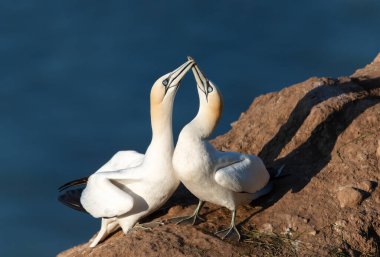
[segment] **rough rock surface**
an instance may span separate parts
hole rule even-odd
[[[340,189],[339,190],[337,194],[337,198],[340,204],[341,209],[342,208],[347,207],[355,207],[361,204],[365,197],[365,194],[359,190],[355,188],[351,187],[344,187]]]
[[[284,177],[277,179],[272,193],[265,197],[246,206],[238,207],[237,220],[244,235],[243,241],[238,244],[234,238],[224,241],[213,235],[216,230],[229,225],[231,215],[227,209],[207,203],[201,213],[208,221],[193,226],[168,224],[155,227],[150,231],[136,229],[126,236],[119,231],[95,248],[90,250],[87,243],[75,247],[59,254],[60,257],[86,256],[346,256],[380,256],[380,190],[378,184],[380,180],[380,54],[373,62],[349,77],[331,78],[311,78],[301,83],[256,98],[250,107],[239,119],[228,133],[211,141],[219,149],[227,151],[237,151],[259,155],[269,167],[278,167],[284,164]],[[167,220],[174,216],[191,214],[196,205],[196,200],[181,186],[170,202],[148,220]],[[360,201],[342,207],[337,196],[343,188],[350,188],[360,194]]]

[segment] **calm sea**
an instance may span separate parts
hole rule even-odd
[[[333,76],[347,75],[372,60],[380,49],[380,0],[270,1],[266,0],[202,1],[119,1],[67,0],[63,1],[41,0],[1,0],[0,5],[0,169],[1,175],[0,198],[0,256],[52,256],[65,249],[88,240],[99,229],[99,221],[67,208],[56,201],[57,187],[66,181],[92,173],[118,150],[131,149],[144,150],[150,141],[149,106],[149,90],[155,79],[180,65],[189,54],[196,59],[201,68],[222,90],[225,100],[224,116],[215,135],[229,131],[230,125],[250,104],[255,96],[279,89],[312,76]],[[175,136],[196,112],[198,105],[194,81],[191,75],[185,79],[177,96],[173,121]]]

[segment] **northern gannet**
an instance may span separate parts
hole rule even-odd
[[[145,155],[132,151],[123,151],[116,154],[110,161],[89,177],[67,183],[60,188],[62,190],[74,185],[86,183],[86,188],[81,192],[80,203],[78,209],[82,208],[96,218],[102,218],[101,228],[97,235],[92,241],[90,247],[94,247],[120,226],[125,234],[143,217],[153,212],[163,205],[175,191],[180,182],[174,173],[172,165],[172,157],[174,149],[172,130],[172,115],[174,99],[182,79],[194,64],[194,60],[189,60],[174,71],[159,78],[152,87],[150,97],[150,103],[152,134],[152,139]],[[68,204],[75,208],[73,203]]]
[[[226,207],[232,212],[231,227],[217,232],[215,234],[227,231],[222,239],[228,236],[232,231],[236,232],[240,241],[240,234],[235,225],[235,219],[236,209],[239,205],[246,204],[257,198],[270,192],[272,185],[269,181],[270,175],[261,159],[257,156],[233,152],[222,152],[217,150],[206,140],[211,134],[215,128],[221,116],[223,107],[223,100],[218,88],[203,75],[196,63],[192,69],[197,83],[197,87],[199,98],[199,110],[195,118],[181,130],[175,149],[173,157],[173,166],[176,174],[180,180],[190,192],[199,198],[199,203],[192,216],[185,217],[176,224],[186,220],[192,220],[193,225],[198,217],[200,220],[199,212],[205,201]]]

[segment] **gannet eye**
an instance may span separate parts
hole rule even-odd
[[[213,87],[209,85],[207,87],[207,92],[210,93],[213,91]]]
[[[168,84],[168,79],[166,79],[162,81],[162,84],[166,87]]]

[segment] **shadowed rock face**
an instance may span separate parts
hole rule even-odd
[[[195,226],[170,224],[155,227],[151,231],[135,230],[126,236],[119,231],[94,249],[90,249],[86,243],[63,252],[59,256],[183,256],[261,256],[268,254],[283,256],[325,256],[337,254],[342,252],[351,256],[363,254],[378,256],[380,247],[380,190],[378,184],[380,180],[380,54],[373,62],[349,77],[342,77],[337,79],[325,78],[311,78],[304,82],[256,98],[250,107],[239,119],[228,133],[211,141],[217,148],[226,151],[236,151],[259,155],[268,166],[276,168],[285,163],[284,176],[276,181],[274,191],[269,195],[247,206],[240,207],[237,212],[237,220],[246,236],[243,242],[237,243],[233,240],[222,241],[212,234],[217,230],[228,225],[230,221],[229,210],[207,203],[201,213],[208,221]],[[166,220],[174,216],[191,214],[195,207],[196,199],[181,186],[168,204],[148,219]]]

